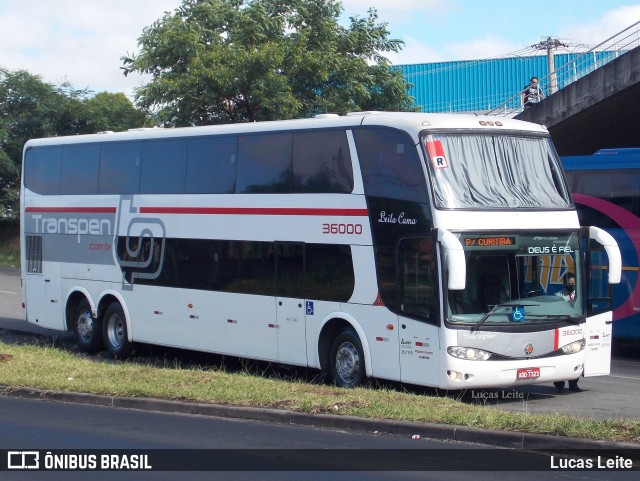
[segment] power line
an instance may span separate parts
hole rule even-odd
[[[537,50],[542,50],[547,52],[547,58],[550,81],[550,93],[554,93],[558,90],[556,77],[555,73],[554,58],[555,51],[559,48],[567,48],[570,46],[564,43],[563,43],[557,38],[548,37],[544,40],[531,46],[533,48]]]

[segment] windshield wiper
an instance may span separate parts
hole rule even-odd
[[[515,304],[511,301],[507,303],[501,303],[496,305],[480,319],[476,323],[472,329],[472,330],[479,331],[479,329],[482,325],[498,308],[511,307],[531,307],[538,306],[538,304]]]

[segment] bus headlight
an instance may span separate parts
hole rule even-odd
[[[580,340],[570,343],[562,347],[561,348],[564,354],[572,354],[577,353],[584,349],[586,343],[584,339],[580,339]]]
[[[447,353],[453,357],[466,360],[474,360],[483,361],[487,360],[491,357],[491,353],[480,349],[456,346],[449,346],[447,349]]]

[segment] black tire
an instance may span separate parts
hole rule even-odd
[[[133,351],[133,345],[128,339],[128,334],[125,315],[121,305],[117,302],[113,302],[107,307],[102,321],[104,345],[109,352],[116,358],[127,358]]]
[[[88,353],[94,353],[104,349],[101,321],[93,316],[89,302],[83,298],[77,305],[74,315],[72,329],[79,347],[81,351]]]
[[[569,390],[573,392],[580,392],[583,390],[579,387],[578,383],[580,378],[575,378],[577,379],[569,380],[568,382]]]
[[[334,385],[341,387],[352,388],[364,385],[366,381],[366,376],[365,361],[363,349],[357,333],[351,328],[346,328],[338,334],[331,345],[329,357],[329,368],[332,381]]]

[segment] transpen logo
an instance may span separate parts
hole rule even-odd
[[[135,279],[155,279],[159,277],[162,269],[165,252],[165,243],[166,231],[164,223],[158,218],[140,216],[138,207],[134,206],[133,196],[121,196],[119,203],[118,214],[116,222],[119,236],[114,251],[114,256],[124,275],[124,280],[133,283]]]
[[[161,220],[156,218],[143,218],[137,217],[130,220],[125,237],[119,238],[117,249],[117,261],[120,266],[126,280],[131,283],[136,279],[155,279],[161,274],[165,252],[165,227]]]
[[[112,222],[110,219],[65,217],[48,217],[42,214],[32,214],[31,217],[34,223],[34,229],[36,234],[63,234],[76,235],[79,244],[83,235],[97,235],[110,236],[112,232]]]

